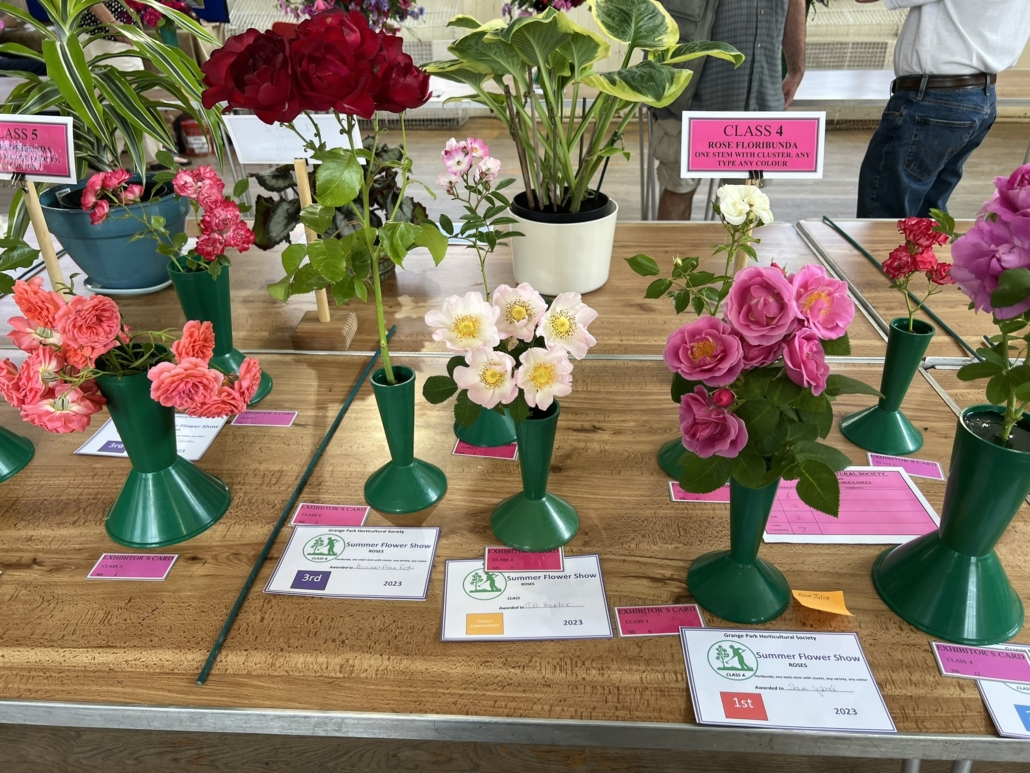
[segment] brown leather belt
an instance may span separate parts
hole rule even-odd
[[[971,87],[985,87],[996,82],[997,78],[996,74],[979,73],[966,75],[932,75],[926,76],[926,90],[953,90]],[[891,93],[899,91],[919,91],[922,85],[924,76],[916,75],[898,77],[892,82]]]

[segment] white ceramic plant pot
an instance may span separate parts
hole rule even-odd
[[[601,287],[608,280],[618,208],[614,201],[607,200],[605,205],[592,212],[569,215],[538,213],[519,206],[520,193],[510,214],[519,221],[510,228],[525,234],[510,240],[515,280],[519,283],[526,282],[543,295],[554,296],[564,292],[588,293]]]

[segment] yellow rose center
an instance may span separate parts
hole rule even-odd
[[[690,356],[695,362],[707,357],[711,357],[716,352],[716,344],[708,339],[691,344],[690,350]]]
[[[520,322],[526,320],[529,315],[529,311],[526,307],[525,303],[521,301],[516,301],[510,304],[509,303],[507,310],[509,319],[514,322]]]
[[[495,389],[501,386],[505,375],[488,364],[483,366],[480,372],[480,380],[483,385],[490,389]]]
[[[829,296],[827,292],[822,290],[818,290],[813,292],[806,296],[802,303],[803,310],[807,313],[818,302],[822,302],[825,304],[820,314],[825,315],[829,312]]]
[[[480,322],[478,317],[467,315],[456,317],[452,326],[452,330],[458,338],[467,340],[478,338],[480,329]]]
[[[551,386],[555,383],[556,377],[554,365],[547,363],[539,363],[534,366],[530,374],[530,379],[537,390]]]
[[[576,321],[566,312],[559,312],[551,318],[550,327],[557,338],[566,339],[572,338],[576,328]]]

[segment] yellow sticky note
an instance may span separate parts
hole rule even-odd
[[[842,591],[831,591],[827,592],[792,590],[792,594],[797,601],[806,607],[834,614],[853,616],[851,612],[845,607],[844,595]]]
[[[471,613],[466,615],[466,635],[504,635],[503,617],[503,613]]]

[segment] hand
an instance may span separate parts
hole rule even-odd
[[[804,72],[788,72],[782,83],[782,91],[784,98],[784,109],[789,108],[793,101],[797,90],[803,78]],[[865,0],[858,0],[861,2],[867,1]]]

